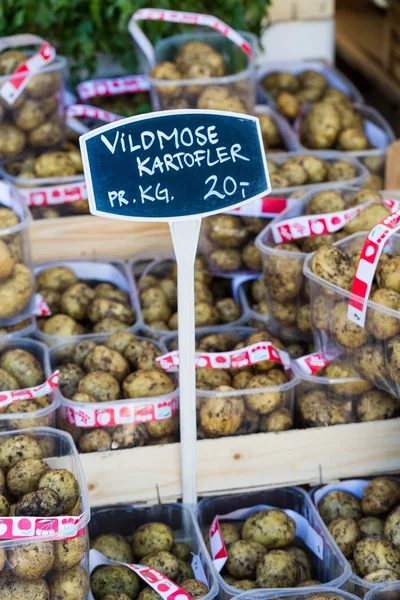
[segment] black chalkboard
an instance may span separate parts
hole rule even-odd
[[[172,220],[223,211],[270,192],[270,186],[258,120],[254,117],[216,111],[183,110],[161,112],[138,117],[131,117],[102,127],[81,136],[80,141],[91,212],[96,215],[127,220]]]

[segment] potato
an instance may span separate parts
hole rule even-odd
[[[345,202],[340,193],[334,190],[326,190],[318,193],[312,198],[307,207],[307,214],[311,215],[315,215],[322,214],[344,210],[346,206]]]
[[[152,369],[153,370],[139,371],[132,373],[126,377],[122,384],[123,393],[125,398],[143,398],[157,396],[167,394],[173,391],[176,387],[172,379],[167,374],[160,370]]]
[[[350,291],[352,284],[354,273],[350,258],[338,248],[331,246],[321,246],[316,252],[311,262],[311,269],[314,274],[329,282],[346,290]]]
[[[392,478],[383,476],[374,478],[367,486],[364,490],[361,501],[361,505],[364,516],[374,516],[386,513],[394,507],[400,501],[400,484]]]
[[[174,542],[170,550],[173,555],[178,559],[187,562],[191,560],[191,550],[189,546],[185,543],[183,542]]]
[[[225,567],[231,575],[239,579],[251,578],[255,576],[256,566],[266,552],[265,547],[256,542],[248,540],[238,540],[230,545],[228,549],[228,558]]]
[[[328,529],[336,543],[346,558],[351,558],[353,554],[358,541],[361,539],[362,535],[357,523],[354,519],[344,518],[339,518],[329,522]]]
[[[368,149],[369,145],[368,138],[363,131],[363,130],[357,127],[347,127],[340,133],[338,141],[340,148],[346,151],[362,151]]]
[[[328,173],[328,181],[342,181],[354,179],[357,175],[356,168],[347,161],[337,161],[330,165],[329,164]]]
[[[239,370],[239,372],[235,375],[234,376],[232,380],[232,386],[236,389],[247,389],[249,383],[253,377],[253,373],[249,371],[245,370]],[[221,373],[225,373],[225,371],[221,370],[220,369]],[[230,385],[230,380],[229,383],[225,384],[226,385]]]
[[[132,333],[128,332],[118,332],[120,333],[115,333],[111,335],[105,340],[104,344],[109,348],[123,355],[125,351],[131,342],[136,342],[136,335]]]
[[[7,370],[0,368],[0,391],[16,390],[20,388],[20,386],[16,378],[7,371]]]
[[[8,500],[2,495],[0,495],[0,516],[9,516],[10,508]]]
[[[97,322],[92,331],[94,333],[106,333],[113,334],[125,331],[127,327],[126,324],[115,318],[105,318],[98,322]]]
[[[86,355],[84,362],[84,367],[87,372],[99,370],[112,375],[120,382],[127,376],[130,371],[129,365],[126,359],[117,352],[108,348],[104,345],[99,344]]]
[[[31,600],[49,600],[49,587],[44,579],[40,579],[33,581],[29,581],[15,577],[10,570],[0,573],[0,595],[3,600],[25,600],[29,598]]]
[[[74,474],[66,469],[54,469],[49,471],[40,479],[38,487],[39,490],[44,489],[49,489],[57,493],[58,496],[62,499],[63,505],[63,513],[68,515],[75,505],[80,495],[79,484]]]
[[[148,586],[145,586],[140,593],[138,597],[138,600],[159,600],[160,596],[155,590]],[[119,596],[115,599],[108,596],[103,599],[104,600],[130,600],[124,593],[120,599]]]
[[[295,119],[298,114],[300,110],[300,102],[296,96],[287,92],[282,92],[277,99],[277,105],[280,111],[286,118],[291,119]]]
[[[235,248],[218,248],[210,253],[210,260],[216,269],[217,270],[226,273],[234,272],[239,270],[241,265],[241,256],[240,251]]]
[[[361,504],[360,500],[353,494],[349,492],[340,490],[335,490],[324,496],[320,502],[318,508],[320,515],[327,525],[334,520],[340,518],[348,518],[357,521],[362,517]]]
[[[36,459],[42,459],[43,455],[42,451],[37,441],[31,437],[23,435],[16,435],[9,438],[0,445],[0,468],[6,472],[14,466],[18,461],[29,458]]]
[[[367,330],[378,339],[382,339],[385,340],[396,335],[400,332],[400,320],[398,316],[392,316],[387,314],[383,311],[370,307],[368,311],[366,322]],[[370,295],[370,300],[393,311],[400,311],[400,294],[392,290],[382,289],[378,289]]]
[[[163,61],[158,64],[151,70],[150,75],[152,79],[168,80],[172,81],[181,79],[181,73],[173,62],[169,61]],[[166,100],[176,99],[180,97],[183,88],[181,86],[167,85],[162,86],[154,83],[155,89],[160,96]]]
[[[264,270],[265,284],[269,295],[272,300],[283,303],[295,299],[300,292],[303,283],[302,262],[302,258],[297,258],[295,254],[291,257],[288,253],[298,253],[299,249],[295,244],[289,243],[285,243],[276,246],[277,254],[273,256],[269,256],[264,265]]]
[[[384,533],[385,537],[397,547],[400,548],[400,506],[397,506],[388,516],[385,523],[384,528]]]
[[[193,600],[198,600],[202,598],[208,594],[209,590],[207,586],[202,582],[198,580],[192,579],[181,582],[181,587],[188,593]]]
[[[79,281],[72,270],[66,267],[60,266],[56,267],[50,267],[39,272],[39,273],[36,277],[36,285],[39,290],[42,288],[49,289],[60,292],[63,292]]]
[[[311,579],[312,575],[312,564],[310,558],[306,552],[302,549],[293,545],[285,547],[285,551],[289,553],[292,557],[296,563],[299,569],[299,577],[300,581],[305,581]]]
[[[31,580],[35,580],[45,576],[53,566],[54,560],[53,542],[40,541],[40,543],[37,542],[13,547],[7,551],[7,560],[15,575],[24,579]]]
[[[126,325],[129,326],[133,324],[135,320],[135,316],[131,307],[107,298],[95,298],[88,308],[87,315],[90,321],[95,324],[106,318],[114,318]]]
[[[390,258],[384,262],[379,261],[376,273],[376,279],[379,287],[394,291],[400,294],[400,283],[399,279],[400,267],[400,256],[395,256]]]
[[[10,276],[12,272],[15,265],[15,260],[12,255],[8,246],[4,241],[0,240],[0,280],[5,279]]]
[[[294,587],[299,581],[299,570],[295,561],[291,555],[283,550],[272,550],[263,556],[256,569],[256,577],[258,588],[271,588]]]
[[[270,413],[274,410],[281,404],[283,397],[282,393],[278,391],[262,391],[260,389],[272,387],[274,388],[278,385],[270,373],[264,374],[257,374],[247,383],[247,389],[260,390],[259,392],[249,393],[245,395],[246,406],[251,410],[263,415]]]
[[[153,369],[159,366],[155,359],[162,354],[155,345],[149,342],[142,340],[134,340],[127,345],[124,352],[124,357],[127,359],[134,370],[149,369]]]
[[[89,578],[84,568],[78,565],[60,573],[56,571],[51,574],[49,583],[50,587],[50,594],[51,600],[84,600],[89,592]]]
[[[350,235],[357,232],[368,231],[390,214],[390,210],[382,204],[374,203],[364,208],[359,215],[356,216],[343,226],[343,231]]]
[[[81,335],[84,331],[83,327],[67,315],[61,314],[56,314],[44,320],[42,330],[45,334],[59,337]]]
[[[0,159],[2,160],[16,156],[22,152],[26,144],[26,137],[23,131],[22,131],[17,127],[10,123],[2,123],[0,126]]]
[[[16,516],[26,516],[49,517],[60,516],[63,512],[63,502],[61,497],[57,493],[50,489],[42,489],[37,491],[31,492],[23,496],[17,503],[15,511]]]
[[[367,341],[368,335],[367,329],[359,326],[350,321],[347,316],[348,310],[348,301],[346,300],[336,304],[333,311],[333,329],[336,340],[345,347],[351,349],[359,348],[361,346]]]
[[[240,304],[236,302],[233,298],[223,298],[215,303],[215,307],[219,314],[221,323],[230,323],[239,319],[241,315],[241,311]]]
[[[57,144],[62,141],[63,134],[63,130],[57,116],[46,121],[28,133],[28,140],[30,145],[36,148],[49,147]]]
[[[159,551],[146,556],[141,559],[141,564],[148,566],[155,569],[159,571],[163,574],[169,579],[174,580],[179,570],[179,565],[178,561],[174,555],[167,551]]]
[[[0,366],[11,374],[18,382],[21,388],[37,386],[45,380],[44,371],[39,361],[30,353],[21,349],[13,349],[3,353],[0,359]]]
[[[146,556],[151,555],[163,551],[169,552],[173,544],[174,540],[173,532],[168,526],[163,523],[156,522],[153,522],[142,525],[136,529],[132,537],[132,549],[134,554],[139,560]]]
[[[80,321],[85,318],[88,309],[95,296],[94,290],[92,290],[89,286],[82,282],[78,282],[69,287],[69,288],[61,294],[60,304],[61,312],[67,314],[76,321]]]
[[[383,537],[385,521],[377,517],[362,517],[357,523],[358,526],[361,532],[363,537],[369,537],[374,536]]]
[[[116,400],[120,398],[120,394],[121,392],[119,383],[117,379],[108,373],[98,370],[97,371],[93,371],[84,376],[80,381],[78,387],[78,391],[89,394],[95,398],[97,402],[108,402]]]
[[[376,344],[372,345],[366,345],[358,349],[353,356],[354,364],[359,374],[366,379],[373,382],[386,379],[388,375],[385,355],[382,348]]]
[[[396,409],[396,402],[394,398],[388,394],[380,390],[374,390],[367,392],[360,398],[357,404],[357,417],[362,422],[380,420],[391,418],[394,416]]]
[[[111,437],[109,433],[103,427],[98,429],[92,429],[83,434],[79,441],[79,450],[84,453],[110,450],[111,446]]]
[[[104,600],[130,600],[129,596],[123,593],[118,592],[114,592],[114,593],[107,594],[103,599]],[[145,600],[144,594],[142,597],[143,592],[146,590],[152,590],[150,591],[154,593],[154,600],[158,600],[159,596],[159,594],[150,588],[145,588],[138,596],[141,600]],[[150,598],[147,599],[150,600]]]
[[[88,548],[88,541],[87,534],[85,533],[73,538],[54,542],[54,568],[58,570],[66,570],[78,565],[85,555]]]
[[[95,296],[101,298],[105,298],[113,300],[125,304],[130,305],[130,299],[128,293],[118,288],[111,284],[107,283],[100,283],[94,288]]]
[[[28,303],[33,292],[33,279],[30,269],[25,265],[17,263],[7,278],[0,281],[0,318],[4,319],[20,313]]]
[[[84,377],[84,373],[82,369],[77,365],[73,363],[66,363],[68,364],[58,366],[59,372],[59,389],[62,395],[67,398],[72,398],[77,392],[81,381]]]
[[[123,536],[117,533],[111,533],[109,534],[103,534],[96,537],[91,543],[91,548],[97,550],[111,560],[130,564],[135,561],[130,544]]]
[[[260,424],[260,431],[265,432],[272,432],[285,431],[291,429],[293,426],[293,419],[289,409],[283,407],[273,411],[268,414],[261,417]]]
[[[126,425],[118,426],[113,430],[111,445],[111,449],[130,448],[144,446],[148,440],[148,434],[145,424],[130,424]]]
[[[381,569],[369,574],[364,577],[365,580],[376,584],[379,583],[393,581],[398,581],[399,577],[399,572],[394,571],[390,569]]]
[[[340,120],[338,112],[333,105],[322,103],[316,103],[311,108],[304,119],[304,125],[307,129],[306,140],[306,145],[314,149],[328,149],[333,147],[340,130]]]
[[[390,541],[382,539],[370,537],[371,538],[365,538],[358,542],[354,552],[354,559],[358,570],[362,577],[381,569],[393,569],[400,577],[400,550],[393,545]]]
[[[147,430],[150,436],[154,438],[162,438],[170,436],[176,434],[179,430],[179,417],[180,416],[176,415],[171,418],[166,419],[159,421],[151,421],[145,424]]]
[[[7,490],[17,499],[30,492],[35,491],[38,487],[39,482],[42,476],[49,470],[49,466],[42,459],[26,458],[17,462],[7,473]]]
[[[234,587],[239,590],[246,591],[257,589],[257,586],[255,582],[251,580],[246,579],[244,580],[239,580],[239,581],[232,578],[233,581],[229,583]]]
[[[252,514],[248,517],[245,522],[242,529],[242,539],[249,540],[262,544],[266,549],[274,548],[274,549],[283,547],[287,545],[294,539],[296,532],[296,525],[294,520],[282,511],[275,509],[265,509]]]
[[[245,405],[243,399],[238,396],[217,396],[209,398],[204,398],[200,410],[199,420],[200,425],[206,436],[212,438],[232,435],[238,429],[242,422],[245,412]],[[223,385],[216,388],[214,392],[222,392],[235,391],[232,387]]]

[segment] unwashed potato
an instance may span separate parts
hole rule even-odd
[[[243,526],[242,535],[244,540],[250,540],[261,544],[267,548],[281,548],[287,545],[294,539],[296,531],[296,523],[287,514],[282,511],[271,509],[265,509],[252,514],[248,517]]]

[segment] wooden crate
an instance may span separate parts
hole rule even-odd
[[[122,258],[128,258],[145,251],[163,252],[172,248],[168,225],[164,223],[145,222],[135,223],[125,221],[105,219],[90,215],[82,216],[35,220],[30,228],[30,233],[33,258],[34,262],[38,262],[61,259],[70,259],[83,256],[110,255]]]
[[[335,0],[272,0],[272,4],[268,10],[268,20],[272,22],[280,21],[303,20],[324,19],[333,17],[335,13]]]
[[[340,478],[359,477],[400,471],[400,419],[368,423],[360,423],[331,427],[262,434],[197,441],[198,496],[218,494],[263,488],[293,485],[326,483]],[[158,502],[175,501],[181,497],[180,463],[180,444],[172,444],[160,447],[154,446],[94,454],[81,455],[89,489],[90,498],[92,506],[137,501]]]

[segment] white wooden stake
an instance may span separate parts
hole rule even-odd
[[[194,264],[199,237],[201,222],[200,218],[187,221],[177,221],[169,223],[177,263],[178,313],[178,334],[180,362],[179,367],[180,411],[181,464],[182,476],[182,498],[184,504],[195,504],[197,500],[197,466],[196,443],[197,439],[196,418],[196,385],[195,362],[195,321],[194,298]]]

